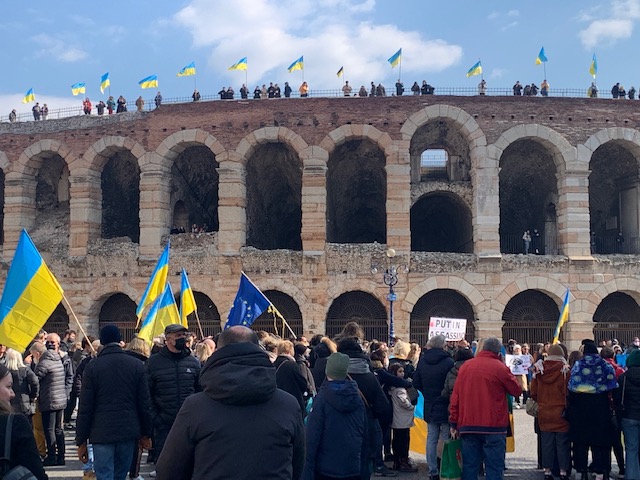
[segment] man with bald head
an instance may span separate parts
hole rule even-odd
[[[186,398],[172,427],[156,466],[157,480],[185,480],[193,478],[206,478],[210,480],[221,480],[230,478],[260,480],[296,480],[300,478],[304,461],[304,428],[299,405],[294,397],[276,387],[276,371],[267,354],[259,345],[255,332],[243,326],[234,326],[220,333],[216,350],[202,369],[200,380],[203,391]]]

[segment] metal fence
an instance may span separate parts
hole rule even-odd
[[[477,88],[473,86],[465,87],[437,87],[434,96],[478,96]],[[82,100],[78,99],[78,107],[71,107],[56,109],[49,109],[47,120],[59,119],[74,116],[83,115]],[[564,88],[551,88],[548,97],[577,98],[586,98],[586,89]],[[341,89],[318,89],[309,91],[309,98],[342,98],[347,99],[359,96],[356,92],[352,97],[345,97]],[[251,92],[247,99],[241,99],[237,92],[233,99],[220,100],[219,95],[211,94],[201,94],[201,102],[212,101],[257,101]],[[496,87],[487,89],[486,96],[513,96],[513,91],[511,87]],[[181,97],[163,98],[162,105],[188,103],[193,102],[192,96],[179,96]],[[33,115],[29,113],[19,113],[17,117],[17,122],[34,121]],[[156,109],[153,97],[145,100],[144,111],[150,111]],[[136,111],[135,101],[127,101],[127,111]],[[0,116],[0,122],[9,122],[9,114]],[[413,97],[409,86],[404,91],[404,96]],[[299,98],[300,94],[295,89],[290,98]],[[273,101],[287,100],[283,98],[265,99]],[[395,92],[395,88],[385,88],[389,92]],[[94,103],[92,114],[97,115]],[[529,98],[538,98],[544,101],[544,97],[539,96]]]
[[[501,330],[504,343],[509,339],[514,339],[521,343],[527,343],[531,344],[540,343],[551,342],[554,334],[557,320],[551,321],[527,322],[506,322]],[[561,330],[560,341],[564,338]]]
[[[557,236],[549,235],[545,236],[541,234],[539,239],[530,243],[528,254],[549,255],[553,255],[558,254],[558,241]],[[500,235],[500,249],[501,253],[510,254],[525,254],[525,245],[521,235]]]
[[[640,322],[597,322],[594,326],[593,331],[596,342],[599,343],[603,340],[611,340],[615,338],[622,344],[629,345],[632,343],[634,337],[640,336]]]
[[[621,241],[615,236],[591,236],[591,251],[595,254],[614,254],[618,253],[623,254],[636,254],[640,253],[640,237],[634,237]]]

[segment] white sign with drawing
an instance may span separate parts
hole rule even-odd
[[[439,317],[430,317],[428,339],[438,335],[444,335],[447,341],[456,341],[464,339],[465,336],[467,320],[465,319],[459,319]]]
[[[505,357],[505,361],[506,365],[510,368],[512,374],[517,375],[526,375],[528,371],[531,366],[531,359],[530,355],[511,355],[507,354]]]

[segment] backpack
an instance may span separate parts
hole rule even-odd
[[[2,458],[0,458],[0,472],[2,475],[1,480],[38,480],[29,469],[21,465],[11,468],[11,440],[12,434],[13,414],[9,414],[7,417],[7,421],[5,433],[5,440],[4,454]]]

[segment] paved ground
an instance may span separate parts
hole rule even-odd
[[[507,467],[505,474],[505,479],[532,480],[543,480],[542,470],[536,470],[537,458],[536,437],[533,430],[533,418],[529,416],[522,410],[516,410],[514,416],[516,435],[516,451],[507,455],[506,463]],[[63,467],[50,467],[46,469],[50,479],[82,479],[81,465],[76,456],[76,450],[73,444],[73,432],[67,432],[67,465]],[[397,477],[406,480],[423,480],[427,478],[426,461],[422,456],[411,454],[419,468],[419,472],[415,474],[401,474]],[[141,474],[146,480],[152,478],[147,475],[154,466],[145,464],[143,459]],[[618,471],[614,461],[613,472]]]

